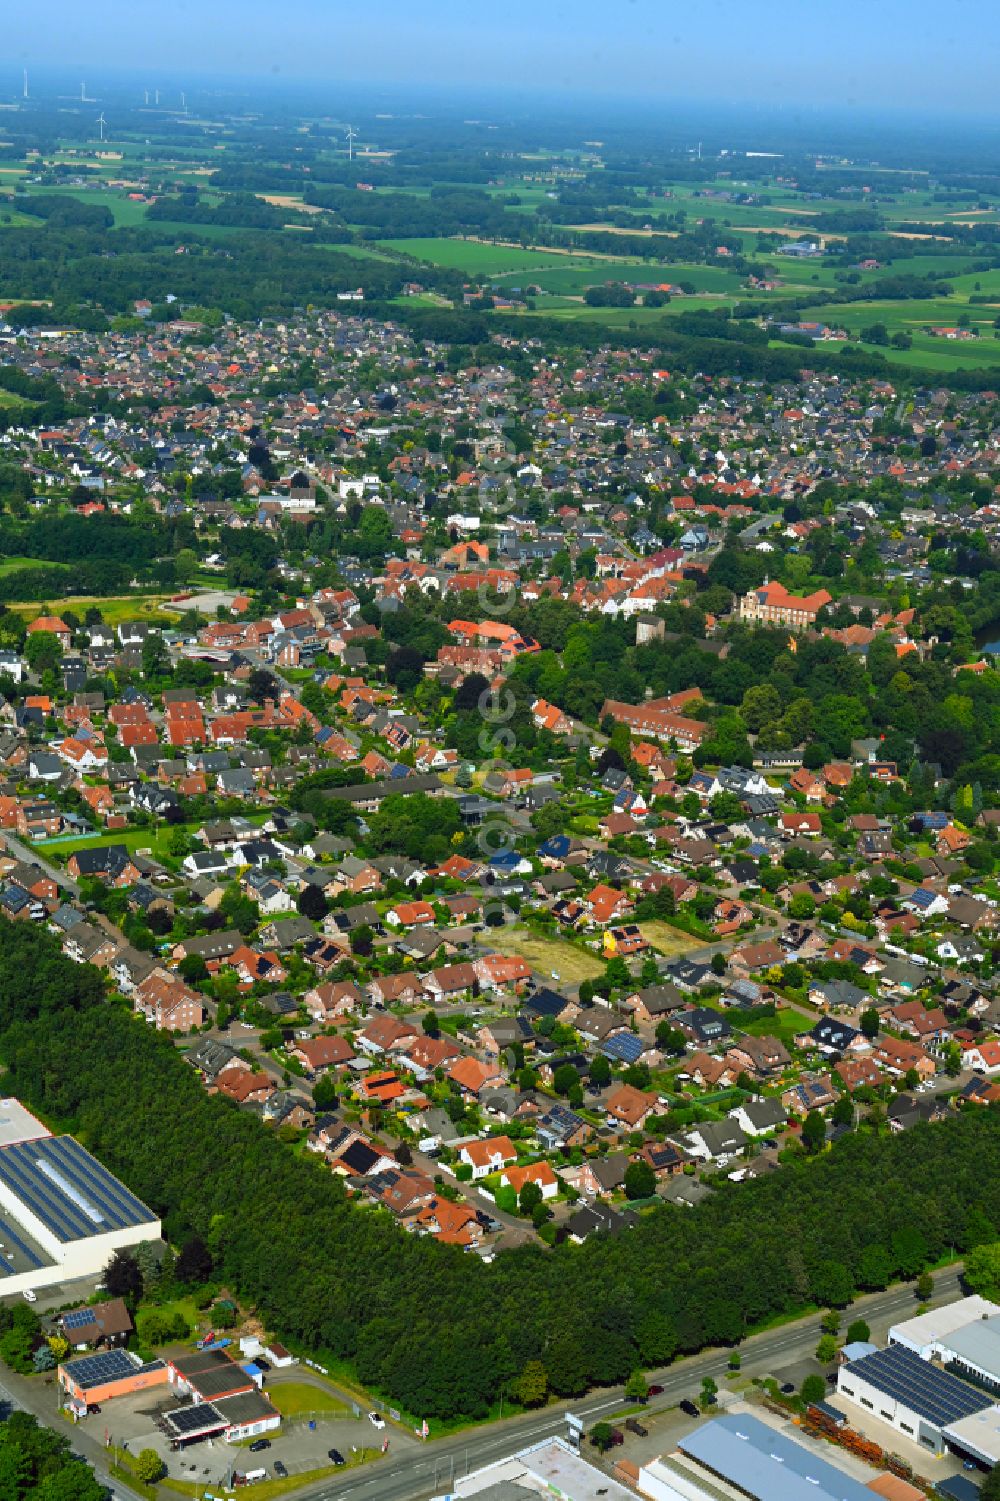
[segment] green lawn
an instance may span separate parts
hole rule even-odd
[[[307,1382],[277,1381],[268,1387],[268,1398],[285,1418],[306,1414],[345,1415],[349,1410],[347,1405],[328,1389],[319,1385],[313,1385]]]
[[[51,569],[55,570],[68,569],[70,566],[35,558],[20,556],[11,556],[0,561],[0,577],[16,571],[31,569]],[[3,398],[10,393],[0,392],[0,406],[5,404]]]

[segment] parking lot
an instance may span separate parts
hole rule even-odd
[[[212,1438],[175,1451],[157,1424],[157,1417],[183,1403],[165,1391],[115,1399],[82,1421],[90,1436],[102,1442],[107,1431],[109,1447],[123,1449],[133,1456],[145,1448],[152,1448],[161,1456],[171,1477],[206,1486],[226,1484],[234,1471],[266,1468],[271,1478],[275,1461],[280,1459],[290,1475],[330,1467],[329,1449],[337,1449],[349,1462],[355,1452],[364,1449],[377,1453],[386,1437],[390,1443],[390,1454],[415,1441],[389,1425],[380,1432],[370,1425],[366,1416],[338,1414],[316,1419],[314,1429],[306,1422],[291,1418],[267,1436],[269,1448],[253,1453],[246,1442],[235,1446]]]

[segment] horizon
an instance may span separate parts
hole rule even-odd
[[[818,115],[828,110],[853,120],[914,114],[971,123],[993,112],[994,75],[1000,59],[1000,23],[986,0],[965,0],[943,12],[926,1],[882,0],[877,9],[855,0],[808,9],[785,0],[761,0],[751,9],[739,0],[709,0],[695,14],[651,0],[628,0],[609,17],[597,0],[553,0],[543,9],[511,0],[502,19],[476,17],[453,0],[431,0],[417,21],[400,0],[383,0],[374,18],[314,0],[288,0],[279,13],[266,0],[221,0],[191,21],[187,4],[136,6],[111,0],[98,12],[84,14],[67,0],[52,0],[44,9],[17,15],[8,49],[8,90],[20,85],[21,68],[44,75],[88,71],[95,79],[139,74],[154,84],[165,77],[260,87],[267,79],[285,88],[446,92],[457,98],[507,99],[537,108],[540,99],[614,109],[723,107]],[[473,86],[477,66],[490,76]]]

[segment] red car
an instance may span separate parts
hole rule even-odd
[[[647,1399],[656,1396],[662,1395],[664,1390],[662,1385],[655,1384],[648,1386],[646,1395]]]

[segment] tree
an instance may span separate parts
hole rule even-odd
[[[965,1262],[964,1280],[971,1291],[991,1300],[995,1301],[1000,1293],[1000,1241],[973,1247],[966,1253]]]
[[[178,1281],[186,1285],[199,1285],[209,1280],[213,1270],[213,1262],[211,1254],[203,1239],[197,1235],[192,1235],[183,1243],[175,1265],[175,1274]]]
[[[204,958],[196,953],[185,956],[178,965],[178,971],[182,979],[189,985],[194,985],[208,978],[208,970]]]
[[[360,924],[350,932],[350,946],[353,954],[367,958],[372,952],[374,940],[373,930],[366,924]]]
[[[595,1425],[590,1434],[590,1443],[603,1453],[611,1446],[614,1431],[610,1423],[603,1421]]]
[[[155,1450],[148,1448],[144,1448],[136,1455],[133,1462],[133,1470],[137,1479],[147,1485],[152,1485],[159,1481],[165,1472],[165,1467],[162,1460]]]
[[[844,1126],[853,1124],[855,1113],[855,1109],[851,1096],[846,1093],[838,1097],[831,1112],[831,1117],[835,1125]]]
[[[824,1334],[835,1335],[839,1332],[842,1320],[839,1310],[835,1309],[828,1309],[823,1315],[821,1319],[821,1328]]]
[[[313,1102],[316,1110],[322,1112],[334,1109],[337,1101],[337,1092],[335,1078],[328,1072],[320,1075],[313,1087]]]
[[[834,1360],[837,1350],[837,1344],[836,1337],[831,1334],[823,1334],[819,1341],[816,1350],[816,1359],[822,1364],[828,1364]]]
[[[307,882],[296,895],[296,907],[300,914],[312,921],[319,921],[325,916],[327,909],[327,900],[319,886]]]
[[[630,1163],[625,1173],[624,1186],[627,1198],[631,1200],[647,1199],[654,1196],[656,1189],[656,1177],[653,1168],[646,1162],[641,1159]]]
[[[62,649],[59,638],[55,634],[45,631],[38,631],[28,636],[25,646],[25,658],[30,669],[37,674],[57,668],[62,656]]]
[[[846,1332],[846,1343],[866,1342],[870,1340],[870,1327],[864,1319],[858,1318],[851,1321]]]
[[[934,1280],[931,1274],[924,1270],[918,1277],[916,1285],[916,1295],[921,1302],[928,1302],[933,1295],[934,1287]]]
[[[826,1386],[823,1376],[813,1373],[804,1379],[801,1389],[801,1396],[804,1403],[811,1405],[823,1401],[826,1395]]]
[[[541,1360],[530,1360],[512,1384],[511,1389],[512,1396],[525,1407],[539,1406],[545,1401],[548,1389],[548,1374]]]
[[[814,1109],[809,1111],[802,1125],[802,1142],[808,1152],[814,1154],[820,1150],[825,1143],[826,1135],[826,1125],[823,1117],[819,1111]]]
[[[887,1286],[892,1277],[893,1267],[890,1255],[884,1246],[874,1243],[862,1250],[858,1263],[858,1282],[861,1287],[872,1290],[881,1290]]]
[[[852,1280],[847,1268],[841,1262],[832,1259],[821,1262],[810,1277],[810,1287],[815,1300],[832,1307],[842,1307],[851,1301],[853,1290]]]
[[[57,1363],[55,1354],[48,1343],[43,1343],[35,1349],[32,1359],[33,1368],[35,1372],[44,1372],[54,1369]]]
[[[655,1037],[657,1046],[661,1051],[674,1056],[680,1056],[686,1051],[687,1040],[682,1030],[676,1027],[667,1019],[663,1019],[657,1025]]]
[[[439,1037],[441,1032],[440,1020],[434,1009],[429,1009],[423,1016],[421,1025],[424,1033],[428,1036],[434,1038]]]
[[[647,1395],[648,1383],[645,1372],[641,1369],[631,1371],[625,1386],[625,1397],[631,1401],[644,1401]]]
[[[610,1082],[612,1074],[609,1060],[603,1055],[598,1055],[593,1060],[590,1066],[589,1074],[590,1082],[597,1087],[604,1087]]]
[[[865,1037],[873,1039],[878,1035],[880,1028],[880,1020],[878,1011],[872,1006],[862,1011],[860,1018],[860,1028]]]
[[[119,1297],[137,1302],[141,1298],[143,1289],[142,1275],[136,1257],[130,1251],[121,1249],[114,1252],[103,1273],[102,1280],[110,1297]]]
[[[714,974],[720,977],[726,974],[727,966],[727,960],[725,954],[721,952],[717,952],[712,956],[711,963],[711,968]]]
[[[579,1075],[576,1068],[571,1064],[566,1063],[556,1069],[553,1075],[553,1086],[556,1092],[564,1096],[568,1095],[570,1091],[579,1081]]]
[[[583,1343],[575,1333],[568,1331],[559,1331],[552,1338],[544,1354],[544,1363],[548,1372],[550,1386],[558,1396],[580,1396],[586,1389],[589,1382],[589,1362]]]
[[[538,1184],[529,1179],[521,1187],[518,1198],[521,1213],[527,1216],[531,1216],[536,1208],[542,1203],[542,1191]]]
[[[979,1488],[979,1495],[980,1501],[1000,1501],[1000,1466],[996,1466],[987,1474]]]
[[[718,1391],[718,1384],[712,1376],[705,1376],[702,1380],[699,1404],[704,1411],[715,1404]]]
[[[165,645],[162,637],[158,631],[151,631],[142,644],[141,653],[142,672],[145,679],[157,677],[163,674],[169,668],[169,661]]]

